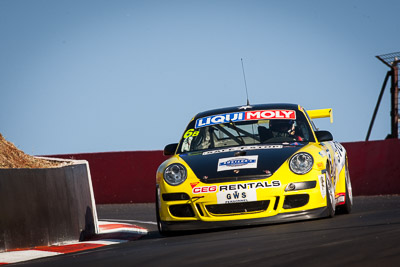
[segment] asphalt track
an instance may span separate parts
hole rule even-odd
[[[206,264],[212,266],[338,266],[400,266],[400,196],[389,196],[355,197],[353,211],[350,215],[338,215],[331,219],[326,219],[260,226],[229,229],[223,229],[215,231],[199,232],[166,238],[159,235],[155,223],[154,204],[104,205],[98,206],[99,219],[132,223],[149,229],[149,234],[140,240],[130,242],[77,253],[45,258],[17,264],[23,266],[86,266],[188,266],[202,266]]]

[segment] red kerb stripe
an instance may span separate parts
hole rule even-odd
[[[33,249],[37,250],[54,252],[65,253],[70,253],[84,250],[97,248],[100,247],[104,246],[104,244],[97,244],[87,243],[83,243],[81,244],[74,244],[62,246],[46,246],[36,247]]]

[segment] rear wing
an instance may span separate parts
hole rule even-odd
[[[330,117],[330,122],[333,123],[333,118],[332,109],[331,108],[329,109],[308,110],[307,112],[308,114],[311,119],[322,118]]]

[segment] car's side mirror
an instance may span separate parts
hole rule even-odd
[[[332,134],[328,131],[315,131],[316,136],[319,142],[330,141],[334,140],[333,139],[333,138]]]
[[[176,151],[178,144],[179,143],[175,143],[167,145],[166,145],[164,149],[164,154],[165,156],[170,155],[174,155]]]

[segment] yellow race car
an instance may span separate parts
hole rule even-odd
[[[164,149],[164,154],[172,156],[158,167],[156,178],[156,212],[159,232],[166,235],[178,231],[282,222],[335,216],[335,212],[350,213],[353,201],[346,151],[340,143],[334,141],[330,132],[318,130],[311,119],[330,117],[332,123],[332,109],[326,109],[306,111],[303,107],[293,104],[261,104],[225,108],[201,112],[190,121],[179,143],[167,145]]]

